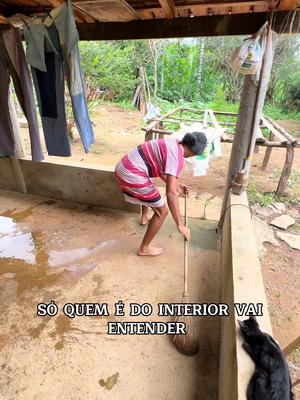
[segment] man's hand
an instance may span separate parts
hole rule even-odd
[[[178,231],[182,234],[185,240],[189,241],[190,239],[190,229],[186,227],[183,225],[179,225],[178,227]]]
[[[184,197],[186,196],[189,197],[189,187],[185,185],[181,184],[179,184],[178,191],[179,194]]]

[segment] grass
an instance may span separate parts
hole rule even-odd
[[[291,120],[300,121],[300,112],[298,111],[289,111],[283,110],[278,107],[275,105],[268,103],[266,103],[263,110],[264,114],[270,117],[275,120]]]
[[[187,102],[187,101],[180,99],[176,102],[172,102],[167,100],[158,98],[157,101],[157,105],[162,115],[167,113],[172,110],[180,106],[188,108],[200,109],[209,108],[213,110],[218,111],[238,112],[239,108],[239,102],[234,103],[230,103],[225,100],[224,96],[219,95],[215,97],[214,101],[207,103],[206,104],[200,101]],[[275,120],[289,120],[300,121],[300,111],[288,111],[281,109],[277,106],[270,103],[266,103],[263,110],[263,113],[268,116]],[[132,106],[131,100],[127,99],[121,99],[114,102],[104,101],[108,104],[117,105],[126,110],[132,111],[137,109]]]
[[[293,352],[294,358],[295,356],[295,361],[298,361],[299,363],[300,359],[300,347],[299,347]]]
[[[296,170],[298,171],[292,171],[289,178],[287,182],[287,187],[290,188],[294,188],[295,185],[300,185],[300,170]],[[274,181],[277,183],[279,180],[282,172],[280,168],[276,166],[272,175]]]
[[[248,185],[247,189],[247,193],[249,201],[251,205],[258,203],[261,207],[266,208],[273,202],[275,198],[275,194],[274,192],[264,193],[260,193],[257,189],[255,183],[251,181]]]

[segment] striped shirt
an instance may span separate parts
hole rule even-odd
[[[184,163],[183,148],[178,139],[174,138],[161,139],[148,141],[139,146],[122,158],[116,167],[116,175],[121,184],[121,188],[125,195],[125,199],[131,203],[149,205],[159,207],[163,205],[163,201],[160,196],[159,192],[150,179],[154,177],[160,177],[163,175],[170,175],[178,177],[182,171]]]

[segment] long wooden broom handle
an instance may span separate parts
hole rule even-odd
[[[188,268],[188,243],[186,239],[184,237],[184,291],[183,296],[188,296],[187,287]],[[187,226],[187,196],[185,193],[184,204],[184,222],[186,228]]]

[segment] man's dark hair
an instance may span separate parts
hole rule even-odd
[[[181,144],[188,146],[192,152],[196,155],[201,155],[204,151],[207,145],[207,139],[204,133],[200,132],[193,132],[189,133],[186,133],[182,140],[181,139]]]

